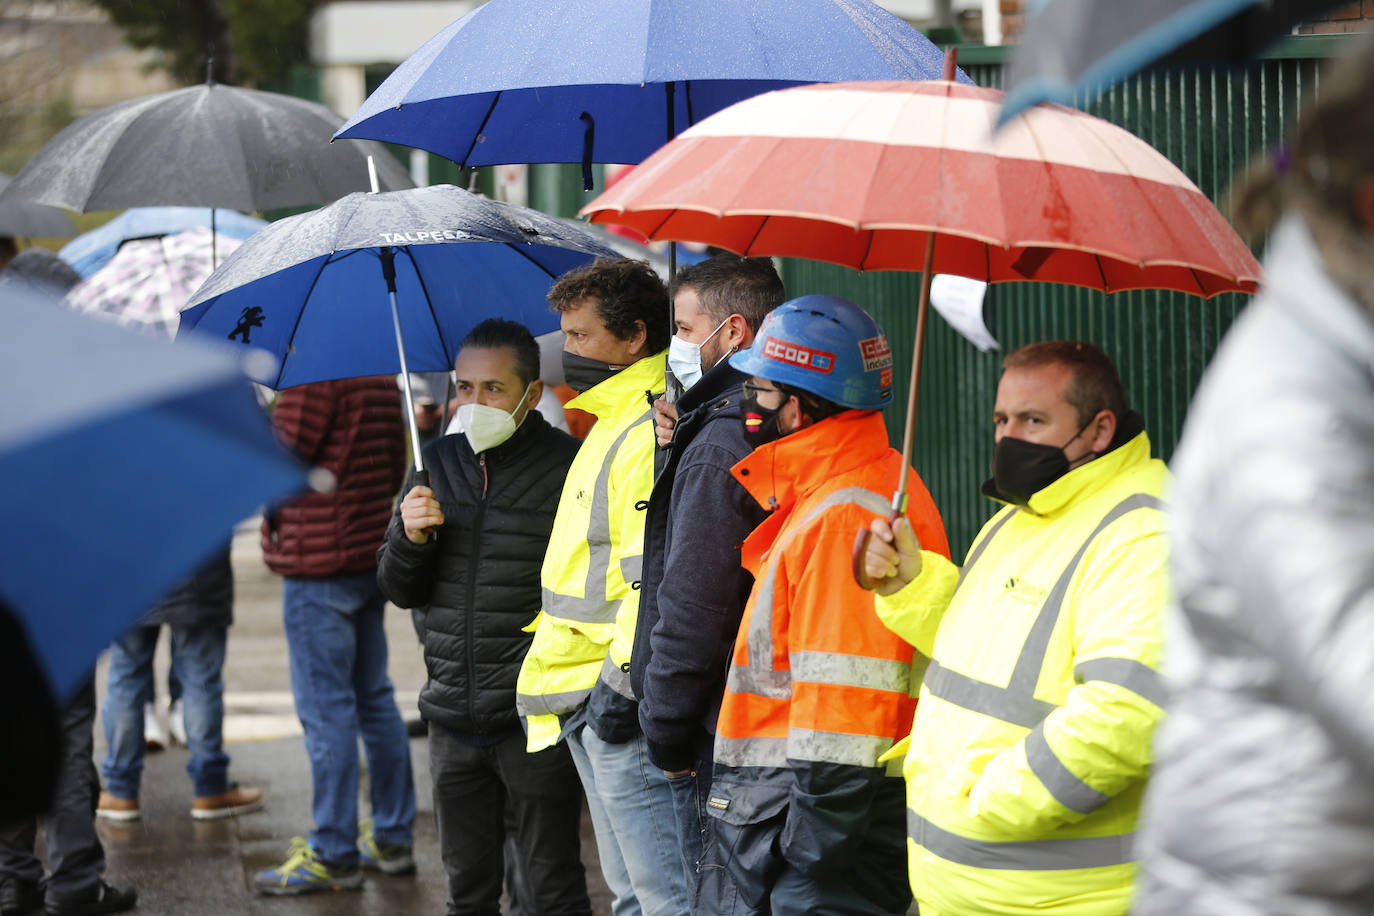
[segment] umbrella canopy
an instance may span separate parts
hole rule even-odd
[[[903,468],[910,464],[931,278],[938,272],[991,282],[1029,280],[1068,283],[1108,291],[1164,287],[1208,297],[1224,291],[1254,292],[1260,277],[1259,263],[1222,216],[1177,167],[1139,138],[1100,119],[1060,106],[1040,106],[1012,120],[994,135],[1002,93],[947,80],[823,85],[782,90],[739,103],[684,132],[582,210],[594,221],[629,225],[650,238],[702,241],[748,255],[779,255],[818,259],[859,269],[919,270],[923,273],[903,447]],[[861,559],[864,533],[854,551],[854,577],[864,582]],[[905,506],[904,484],[893,497],[894,513]],[[952,53],[944,74],[954,73]]]
[[[287,95],[214,84],[206,84],[127,100],[95,111],[64,128],[29,160],[0,198],[0,203],[14,196],[81,211],[161,205],[196,206],[250,211],[318,204],[368,186],[367,155],[375,156],[383,188],[398,189],[413,186],[406,172],[384,148],[374,143],[328,143],[343,120],[324,106]]]
[[[1080,92],[1100,90],[1149,66],[1197,63],[1245,64],[1300,22],[1335,7],[1349,4],[1347,0],[1152,0],[1148,3],[1122,3],[1118,0],[1047,0],[1034,13],[1012,54],[1005,83],[1007,96],[1003,118],[1010,118],[1042,100],[1071,104]]]
[[[267,225],[267,221],[232,210],[214,210],[204,207],[135,207],[127,210],[101,226],[76,237],[59,251],[59,255],[83,277],[89,277],[111,259],[122,244],[133,239],[145,239],[174,234],[198,227],[214,227],[214,232],[222,238],[243,240]]]
[[[232,350],[193,342],[180,345],[92,320],[6,284],[0,286],[0,306],[8,331],[0,337],[0,389],[10,403],[29,407],[0,412],[0,475],[10,484],[0,489],[0,548],[6,560],[0,599],[18,618],[59,702],[91,676],[98,654],[179,581],[192,573],[223,542],[226,530],[264,504],[303,489],[306,473],[276,441]]]
[[[1261,266],[1228,222],[1180,170],[1145,142],[1108,122],[1059,105],[1034,108],[993,133],[1003,96],[994,90],[942,81],[820,85],[790,89],[747,100],[700,123],[658,152],[582,210],[595,223],[623,223],[654,239],[699,240],[744,254],[806,257],[865,270],[923,270],[926,242],[938,235],[932,270],[992,282],[1037,280],[1086,286],[1110,292],[1141,288],[1168,288],[1203,296],[1256,290]]]
[[[174,235],[130,240],[123,245],[110,261],[68,293],[66,303],[76,310],[108,317],[118,323],[160,333],[170,339],[176,336],[181,312],[193,294],[213,272],[210,229],[196,228]],[[222,260],[240,245],[240,240],[215,235],[214,260]]]
[[[521,162],[639,162],[678,131],[739,100],[776,88],[817,81],[932,78],[941,72],[942,53],[915,29],[869,0],[490,0],[448,26],[411,55],[361,106],[337,136],[382,139],[432,151],[465,166]]]
[[[616,252],[568,223],[524,207],[494,201],[449,185],[439,185],[407,191],[350,195],[325,208],[272,223],[236,250],[197,292],[181,319],[182,330],[263,347],[281,359],[278,372],[259,380],[275,389],[335,378],[401,372],[406,389],[415,465],[421,469],[419,440],[409,388],[409,372],[449,371],[465,334],[486,317],[502,317],[523,323],[536,335],[559,327],[545,297],[555,278],[598,257],[617,257]]]
[[[0,198],[0,236],[24,238],[47,238],[70,237],[76,233],[75,226],[68,215],[52,207],[16,198]],[[11,176],[0,173],[0,196],[12,180]]]
[[[407,360],[411,371],[448,371],[466,332],[486,317],[503,317],[522,322],[536,335],[555,329],[560,323],[544,299],[554,278],[597,257],[617,257],[616,252],[573,225],[523,207],[494,201],[447,184],[399,192],[355,193],[321,209],[274,222],[232,253],[192,298],[182,317],[182,329],[264,348],[280,358],[279,370],[263,383],[278,388],[337,378],[399,372],[381,256],[386,250],[395,254],[396,285],[402,326],[407,336]],[[245,320],[244,310],[259,310]]]

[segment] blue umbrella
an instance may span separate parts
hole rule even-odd
[[[1247,63],[1300,22],[1348,0],[1160,0],[1126,3],[1116,0],[1040,0],[1011,56],[1005,85],[1006,97],[1000,119],[1003,123],[1038,102],[1053,101],[1072,106],[1080,93],[1103,89],[1151,65],[1172,66],[1197,63],[1239,65]]]
[[[194,342],[178,345],[71,312],[16,283],[0,283],[0,308],[7,330],[0,338],[0,388],[11,408],[0,412],[1,546],[5,572],[0,579],[0,602],[16,615],[60,704],[91,675],[98,653],[223,543],[224,532],[261,505],[296,492],[305,486],[305,472],[275,439],[232,350]]]
[[[110,260],[125,241],[176,234],[193,228],[214,226],[214,231],[221,236],[241,240],[247,238],[266,225],[267,221],[232,210],[198,207],[139,207],[128,209],[105,224],[75,238],[57,253],[85,279]]]
[[[352,194],[318,210],[276,221],[242,244],[196,292],[181,315],[181,334],[209,335],[265,349],[280,359],[278,370],[260,381],[276,389],[329,379],[401,372],[406,385],[416,468],[421,462],[408,383],[410,372],[448,371],[467,332],[484,318],[498,316],[521,322],[537,335],[560,325],[545,297],[555,277],[600,257],[617,257],[617,253],[575,226],[524,207],[494,201],[446,184],[402,191]]]
[[[686,127],[738,101],[771,90],[804,83],[872,79],[933,79],[941,76],[944,54],[912,26],[868,0],[490,0],[448,26],[411,55],[364,103],[335,136],[380,139],[429,150],[465,166],[535,162],[582,162],[588,186],[591,162],[637,163]]]

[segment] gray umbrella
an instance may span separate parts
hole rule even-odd
[[[3,197],[0,201],[0,236],[27,238],[40,238],[71,237],[77,234],[73,222],[65,213],[50,206],[16,198]],[[0,196],[12,180],[11,176],[0,173]]]
[[[328,202],[368,187],[367,154],[373,154],[379,165],[381,187],[391,190],[414,186],[400,164],[378,142],[329,141],[344,121],[323,105],[281,94],[207,83],[198,86],[145,96],[102,108],[68,125],[33,156],[0,196],[0,206],[17,197],[80,211],[163,205],[227,208],[248,212]]]

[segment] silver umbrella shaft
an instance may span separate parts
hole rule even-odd
[[[405,348],[395,290],[391,288],[388,292],[397,343],[404,394],[415,468],[417,472],[423,472],[420,440],[416,418]]]

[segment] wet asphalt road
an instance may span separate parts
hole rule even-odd
[[[192,792],[185,768],[189,753],[179,746],[148,755],[142,785],[142,820],[126,824],[97,821],[107,856],[107,878],[118,885],[134,884],[139,892],[138,914],[262,914],[268,916],[307,914],[443,914],[447,900],[433,816],[426,738],[413,737],[411,747],[419,812],[415,828],[418,874],[404,878],[368,873],[363,890],[281,898],[260,897],[251,890],[252,875],[282,862],[291,838],[309,831],[311,784],[308,763],[290,695],[286,648],[280,613],[280,581],[263,567],[254,526],[244,525],[234,539],[236,624],[231,628],[225,673],[226,731],[233,780],[264,789],[267,807],[261,812],[220,821],[195,823],[189,816]],[[387,609],[391,675],[404,718],[418,720],[415,698],[425,679],[424,664],[407,611]],[[583,811],[583,857],[595,913],[608,913],[611,897],[601,877],[589,820]],[[166,637],[154,665],[165,707]],[[104,755],[105,743],[100,723],[96,727],[96,761]],[[97,674],[97,688],[103,703],[106,667],[103,658]],[[365,757],[361,810],[367,814]]]

